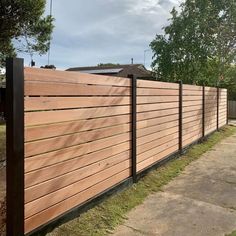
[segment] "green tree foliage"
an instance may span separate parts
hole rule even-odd
[[[116,66],[120,65],[121,64],[109,63],[101,63],[96,66],[103,67]]]
[[[157,35],[150,45],[154,53],[152,66],[155,72],[157,79],[165,81],[175,81],[182,80],[184,83],[215,86],[223,83],[226,78],[227,72],[236,58],[236,0],[187,0],[180,6],[180,12],[176,12],[175,7],[171,12],[170,24],[164,28],[164,35]]]
[[[35,51],[40,54],[44,54],[48,51],[52,32],[53,28],[53,18],[50,16],[42,16],[45,10],[46,0],[1,0],[0,3],[0,65],[2,65],[6,57],[11,56],[15,56],[17,52],[26,52],[32,55]]]

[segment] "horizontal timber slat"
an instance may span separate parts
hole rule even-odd
[[[80,108],[85,107],[97,107],[112,106],[129,105],[130,103],[130,97],[26,97],[25,100],[25,111],[53,110],[62,109]]]
[[[130,94],[130,88],[126,87],[122,87],[102,86],[96,86],[81,84],[73,84],[54,82],[27,82],[26,80],[25,85],[25,96],[90,96],[96,96],[94,95],[101,96],[129,96]]]
[[[144,105],[146,104],[142,105],[137,105],[137,112],[144,112],[154,110],[161,110],[165,109],[178,108],[179,103],[177,102],[173,102],[171,103],[162,103],[154,104]]]
[[[177,132],[175,133],[170,135],[164,136],[158,139],[154,140],[152,140],[152,141],[139,146],[137,146],[137,155],[138,155],[149,150],[153,148],[155,148],[162,145],[163,144],[167,143],[171,140],[175,140],[178,139],[179,135]]]
[[[131,167],[131,161],[127,160],[104,170],[96,174],[88,176],[88,177],[81,180],[65,187],[42,197],[26,204],[25,209],[25,218],[29,218],[29,217],[46,209],[55,204],[83,191],[84,190],[106,179],[115,174],[117,174]]]
[[[126,169],[128,170],[123,171],[120,173],[112,176],[108,179],[107,179],[92,187],[87,189],[82,192],[75,195],[69,198],[64,201],[57,204],[25,220],[25,232],[27,233],[31,231],[41,225],[64,213],[65,212],[93,197],[107,189],[127,178],[130,176],[130,169]]]
[[[25,130],[25,142],[37,140],[38,139],[42,139],[59,136],[69,134],[76,133],[89,130],[94,130],[103,128],[111,126],[115,126],[114,127],[118,125],[130,123],[130,115],[123,115],[119,116],[101,118],[98,118],[87,120],[72,121],[60,123],[45,125],[26,127]]]
[[[168,109],[164,110],[154,111],[147,112],[137,113],[137,121],[149,119],[153,118],[169,116],[171,115],[178,114],[179,109],[178,108],[174,108],[172,109]]]
[[[163,117],[154,118],[146,120],[138,121],[137,124],[137,129],[140,129],[156,125],[165,123],[177,120],[179,119],[179,115],[177,113],[176,115],[172,115]]]
[[[153,88],[170,89],[179,89],[179,85],[178,84],[165,82],[155,81],[142,80],[138,80],[137,83],[137,87],[140,88]]]
[[[162,96],[160,95],[165,96],[176,96],[180,93],[179,92],[178,90],[172,90],[170,89],[166,90],[162,89],[148,88],[138,88],[137,91],[137,96]]]
[[[64,151],[63,153],[55,152],[53,153],[57,153],[59,154],[54,157],[46,154],[32,157],[30,158],[26,158],[25,161],[25,173],[44,168],[53,165],[61,163],[65,163],[67,161],[73,160],[77,159],[77,161],[81,167],[89,165],[118,154],[122,152],[130,150],[131,147],[130,142],[124,142],[111,147],[110,147],[90,153],[86,154],[82,154],[81,152],[76,153],[76,148],[74,148],[74,152],[73,153],[73,149]]]
[[[43,81],[71,83],[73,84],[77,83],[82,84],[89,84],[102,85],[123,86],[131,86],[130,79],[126,78],[115,77],[109,76],[102,76],[98,75],[88,74],[77,72],[60,71],[54,70],[32,68],[26,67],[25,70],[25,81]]]
[[[109,107],[91,108],[87,109],[85,108],[81,109],[63,110],[56,111],[34,112],[29,112],[25,113],[25,122],[26,126],[38,125],[54,123],[58,122],[71,121],[81,119],[87,119],[103,117],[119,115],[128,114],[130,113],[130,107],[128,106],[119,106],[117,107]]]
[[[144,104],[161,103],[174,102],[178,102],[179,100],[179,96],[169,96],[171,97],[167,96],[138,96],[137,99],[137,104]]]
[[[137,164],[137,171],[139,172],[144,169],[147,168],[147,167],[152,165],[156,162],[177,151],[178,149],[178,145],[175,145],[171,147],[160,153],[154,155]]]
[[[131,78],[125,78],[64,71],[59,71],[29,68],[25,68],[24,95],[25,132],[24,137],[24,164],[25,215],[24,219],[25,227],[25,233],[32,231],[77,207],[82,205],[102,192],[127,179],[132,177],[135,183],[137,174],[174,153],[178,153],[185,147],[202,138],[204,129],[206,135],[218,128],[226,124],[227,114],[227,90],[210,87],[205,87],[205,96],[203,101],[203,86],[182,85],[182,99],[180,95],[181,83],[172,83]],[[203,123],[203,107],[205,107],[204,114],[204,126]],[[137,114],[131,114],[135,109]],[[182,116],[178,113],[182,110]]]
[[[176,133],[180,130],[179,129],[176,125],[175,127],[165,129],[160,131],[161,132],[157,132],[138,138],[137,139],[137,147],[138,147],[143,144],[150,142],[159,138],[161,138],[165,136],[165,135],[169,135],[175,133]]]
[[[46,167],[45,168],[28,173],[25,176],[25,188],[28,188],[44,182],[48,180],[56,180],[51,182],[57,182],[58,178],[59,178],[66,174],[70,176],[75,175],[79,176],[80,180],[90,175],[94,174],[112,166],[124,161],[128,160],[130,157],[130,151],[126,151],[109,158],[108,158],[87,166],[83,167],[75,165],[78,161],[79,160],[75,159],[62,163],[56,164],[52,166]],[[68,179],[68,177],[67,176],[67,180],[70,184],[73,179],[73,178]],[[58,184],[56,184],[55,187],[58,187]]]
[[[119,126],[104,128],[100,130],[82,132],[82,133],[71,134],[53,138],[47,139],[31,142],[25,144],[25,155],[26,157],[48,152],[65,148],[85,143],[94,141],[128,132],[130,131],[130,124],[124,124]]]
[[[139,163],[153,156],[154,155],[156,155],[161,152],[173,146],[174,145],[178,144],[178,139],[174,139],[176,140],[172,140],[157,147],[155,147],[147,151],[142,153],[137,156],[137,163]]]
[[[162,124],[154,126],[149,127],[142,129],[137,130],[137,138],[148,135],[149,134],[155,133],[159,131],[173,127],[174,127],[178,126],[178,122],[180,121],[173,121],[171,122]]]
[[[202,91],[202,87],[201,86],[191,85],[183,84],[183,89],[186,90],[201,91]]]

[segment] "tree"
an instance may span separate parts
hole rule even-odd
[[[174,8],[171,12],[170,24],[164,28],[164,35],[157,35],[150,45],[154,53],[152,66],[155,72],[157,79],[167,81],[176,81],[181,80],[186,83],[193,84],[218,85],[224,79],[228,69],[236,57],[236,53],[235,49],[236,43],[236,0],[207,0],[186,0],[182,5],[179,13]]]
[[[101,63],[96,66],[101,67],[105,67],[114,66],[118,66],[121,64],[109,63]]]
[[[0,65],[2,65],[6,57],[11,56],[15,56],[17,52],[23,52],[28,53],[31,55],[35,52],[39,53],[40,55],[45,54],[48,50],[52,32],[53,28],[53,18],[50,16],[42,16],[45,10],[46,0],[1,0],[0,5]]]
[[[55,65],[44,65],[46,66],[42,66],[39,68],[45,69],[49,69],[56,70],[56,69]]]

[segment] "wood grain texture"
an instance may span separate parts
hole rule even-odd
[[[202,91],[203,88],[201,86],[191,85],[183,84],[183,89],[186,90],[198,91]]]
[[[131,167],[131,160],[127,160],[104,170],[96,174],[90,176],[56,191],[37,199],[34,201],[30,202],[25,205],[25,218],[29,218],[29,217],[42,211],[76,194],[83,191],[88,188],[92,187],[93,185],[97,184],[102,181],[109,178],[114,175],[126,170]]]
[[[130,124],[123,124],[113,127],[103,128],[100,130],[85,131],[80,133],[65,135],[58,137],[31,142],[25,144],[25,157],[33,156],[39,154],[57,150],[77,145],[94,141],[106,138],[124,133],[130,132]]]
[[[130,160],[130,151],[126,151],[116,155],[93,164],[89,165],[83,167],[79,166],[79,160],[73,160],[67,162],[64,169],[61,163],[57,165],[52,166],[26,174],[25,179],[25,188],[26,186],[25,195],[25,202],[29,202],[50,193],[69,185],[82,179],[86,178],[91,175],[98,173],[117,164],[125,161]],[[76,163],[76,166],[70,169],[72,163]],[[45,176],[40,176],[40,174],[45,174]],[[32,179],[33,176],[36,179]],[[49,173],[53,170],[54,172]]]
[[[202,95],[202,91],[192,90],[183,90],[183,96],[197,96],[201,97]]]
[[[185,96],[187,95],[183,96],[183,101],[202,101],[202,97],[200,96],[195,95],[191,96]]]
[[[137,163],[139,163],[155,155],[157,155],[163,151],[164,151],[175,145],[177,145],[179,140],[178,139],[178,138],[175,139],[170,141],[159,146],[153,148],[147,151],[142,153],[137,156]]]
[[[122,115],[120,116],[108,117],[102,118],[98,118],[86,120],[71,121],[67,122],[36,126],[26,127],[25,130],[25,142],[31,141],[48,138],[55,137],[68,134],[78,133],[84,131],[101,129],[103,128],[112,126],[115,127],[122,124],[126,124],[130,123],[130,119],[131,119],[130,115]]]
[[[41,69],[26,67],[24,71],[25,75],[25,81],[40,81],[61,82],[68,83],[77,84],[75,83],[84,84],[106,85],[117,86],[131,86],[130,79],[110,76],[87,74],[78,72],[63,71],[55,70]]]
[[[154,118],[140,121],[137,122],[137,129],[140,129],[156,125],[165,123],[178,120],[179,119],[179,115],[177,114],[172,115],[163,117]]]
[[[180,128],[176,126],[174,127],[165,129],[159,132],[157,132],[144,136],[143,136],[139,138],[137,138],[137,147],[138,147],[143,144],[150,142],[152,142],[154,140],[159,139],[166,136],[171,134],[178,133],[179,129]]]
[[[77,147],[72,148],[61,151],[56,152],[52,153],[55,155],[47,155],[49,154],[40,155],[25,159],[25,173],[32,172],[32,171],[41,169],[50,166],[61,163],[68,162],[68,161],[77,159],[77,161],[81,167],[83,167],[89,165],[118,154],[122,152],[130,150],[131,146],[129,141],[127,141],[119,144],[113,145],[115,146],[110,146],[101,150],[95,151],[91,153],[86,154],[82,154],[80,150],[77,154]]]
[[[172,115],[178,114],[179,109],[177,108],[172,108],[174,109],[161,110],[157,111],[153,111],[147,112],[137,113],[137,121],[151,119],[151,118],[164,117]]]
[[[26,233],[47,222],[92,198],[98,194],[131,176],[131,89],[131,79],[107,76],[100,76],[76,72],[56,71],[39,69],[25,68],[25,229]],[[179,84],[156,81],[137,80],[137,171],[139,172],[161,160],[179,149]],[[202,134],[202,86],[183,85],[183,147],[201,138]],[[217,88],[205,87],[205,129],[207,134],[216,129],[216,106]],[[227,90],[220,88],[219,113],[219,127],[223,126],[226,122]]]
[[[197,105],[202,105],[202,101],[201,100],[195,101],[184,101],[183,99],[183,107],[191,106],[189,107]]]
[[[154,155],[137,164],[137,171],[139,172],[148,167],[154,164],[158,161],[159,161],[169,155],[177,151],[178,149],[178,145],[175,145],[169,148],[164,151]]]
[[[183,147],[185,147],[192,143],[197,141],[198,140],[202,137],[201,134],[198,134],[194,136],[187,139],[183,141]]]
[[[138,155],[145,152],[149,150],[157,147],[169,142],[171,140],[177,140],[179,136],[178,132],[165,136],[163,136],[160,138],[153,140],[142,145],[137,146],[137,155]]]
[[[196,117],[196,115],[198,119],[199,118],[202,116],[202,109],[196,109],[196,110],[185,112],[183,114],[183,119],[192,117]]]
[[[122,87],[102,86],[95,86],[83,84],[68,84],[57,82],[51,82],[47,81],[43,82],[34,82],[26,81],[25,84],[25,96],[96,96],[129,96],[130,94],[130,88],[126,87]]]
[[[178,90],[168,89],[169,90],[165,89],[161,89],[149,88],[138,88],[137,91],[137,96],[178,96],[179,92]]]
[[[161,103],[174,102],[178,102],[179,100],[179,96],[138,96],[137,99],[137,104],[146,104]]]
[[[137,112],[145,112],[155,110],[162,110],[174,108],[178,108],[179,104],[178,102],[174,102],[170,103],[163,103],[151,104],[137,105]]]
[[[130,97],[25,97],[25,111],[53,110],[62,109],[80,108],[87,107],[97,107],[112,106],[129,105],[130,103]]]
[[[129,114],[130,112],[130,107],[128,106],[118,106],[116,107],[103,107],[86,109],[86,108],[81,109],[63,110],[55,111],[33,112],[29,112],[25,113],[25,126],[41,125],[45,124],[49,124],[59,122],[87,119],[103,117],[108,117],[118,115]]]
[[[103,181],[98,184],[94,185],[94,186],[83,191],[49,208],[25,220],[25,233],[27,233],[31,231],[41,225],[64,213],[69,210],[81,204],[87,200],[93,197],[107,189],[124,180],[130,176],[130,169],[128,169],[118,174],[111,176],[110,178]]]
[[[161,124],[160,125],[152,126],[145,128],[137,130],[137,138],[141,137],[154,133],[158,132],[162,130],[168,129],[169,128],[178,126],[179,122],[178,124],[179,121],[172,121],[172,122]]]
[[[179,87],[179,84],[177,83],[172,83],[156,81],[140,80],[138,80],[137,83],[137,87],[140,88],[153,88],[170,89],[177,89],[178,91]]]

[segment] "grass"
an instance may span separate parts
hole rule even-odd
[[[211,149],[216,144],[220,141],[236,132],[236,127],[231,127],[229,126],[224,128],[219,132],[214,133],[206,142],[196,145],[191,148],[182,156],[178,159],[169,162],[163,166],[151,172],[143,178],[136,184],[135,184],[123,191],[109,198],[99,205],[91,209],[76,219],[65,224],[59,227],[46,236],[78,236],[76,235],[85,236],[89,235],[98,236],[103,236],[111,233],[114,228],[126,220],[126,214],[132,209],[138,205],[142,204],[146,197],[150,194],[161,190],[161,188],[182,172],[187,165],[196,160],[203,154]],[[236,235],[235,233],[230,236]]]
[[[230,234],[224,235],[227,236],[236,236],[236,230],[234,231]]]
[[[5,124],[0,124],[0,161],[5,160],[6,154],[6,137],[5,132],[6,128]]]

